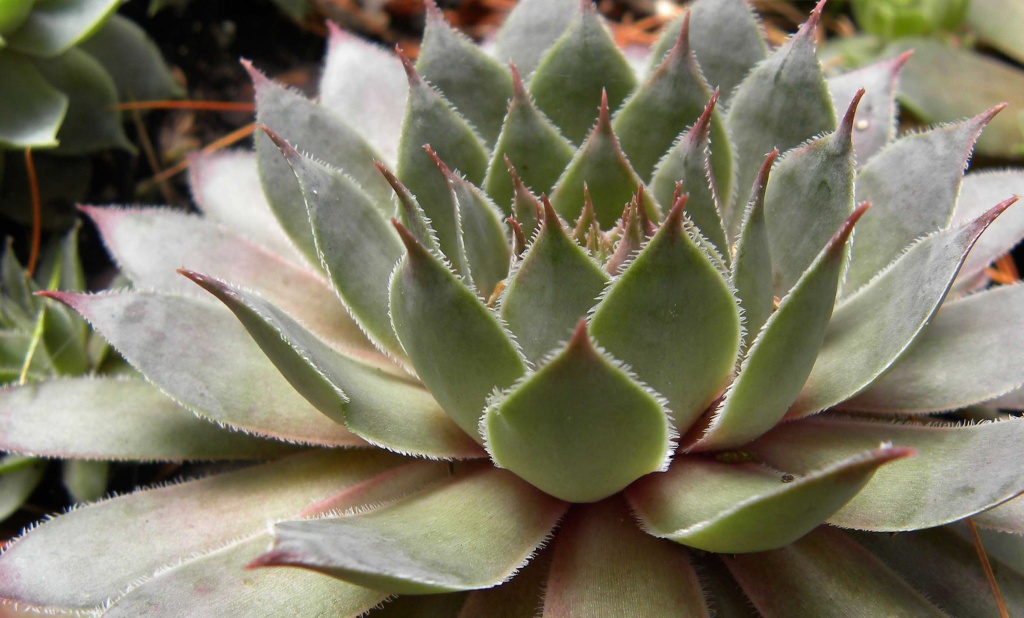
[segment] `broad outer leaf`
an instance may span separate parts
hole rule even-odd
[[[177,461],[190,460],[261,459],[294,452],[294,447],[226,430],[197,417],[142,380],[102,378],[82,378],[77,380],[63,379],[6,387],[0,391],[0,450],[40,456],[85,459],[116,459]]]
[[[402,254],[400,242],[369,196],[346,174],[301,155],[278,137],[272,136],[287,160],[300,184],[317,252],[321,257],[321,262],[346,308],[370,339],[381,349],[392,356],[401,357],[401,348],[391,328],[387,314],[387,292],[385,282]]]
[[[5,37],[7,45],[12,49],[34,56],[52,57],[60,54],[92,35],[117,8],[120,4],[119,0],[78,0],[70,2],[66,0],[35,0],[30,14],[20,28],[9,37]]]
[[[961,223],[975,218],[989,209],[993,205],[1014,195],[1024,195],[1024,171],[989,171],[968,174],[964,177],[954,216],[954,223]],[[1015,208],[992,224],[980,237],[968,255],[955,285],[962,289],[992,262],[1012,249],[1024,236],[1024,209]]]
[[[953,616],[994,616],[999,614],[990,585],[980,564],[978,553],[971,543],[949,527],[945,527],[894,535],[867,533],[851,533],[852,538],[883,560],[909,584],[926,595],[929,600]],[[1024,577],[1009,566],[992,560],[993,555],[986,558],[991,562],[1001,593],[1014,616],[1024,607]]]
[[[554,125],[538,109],[522,84],[518,70],[512,65],[513,95],[499,137],[492,153],[483,187],[505,213],[510,215],[516,188],[510,165],[519,165],[517,172],[522,183],[537,193],[546,193],[550,191],[572,158],[575,151]]]
[[[854,130],[854,117],[864,91],[860,90],[855,95],[838,129],[830,134],[816,138],[784,155],[772,171],[765,196],[765,215],[767,224],[775,295],[783,298],[803,275],[835,232],[854,210],[854,162],[851,136]]]
[[[1024,50],[1018,34],[1024,27],[1024,6],[1010,0],[973,0],[968,4],[966,21],[971,31],[986,43],[1019,62],[1024,62]]]
[[[280,306],[323,337],[365,349],[369,344],[321,276],[249,242],[224,226],[174,210],[153,208],[143,209],[104,208],[87,206],[81,210],[92,219],[102,234],[105,245],[126,275],[140,288],[203,297],[204,293],[177,273],[178,267],[197,270],[254,290]]]
[[[315,159],[344,172],[372,201],[382,215],[391,215],[391,189],[373,164],[379,156],[358,132],[332,111],[271,80],[247,63],[243,63],[248,70],[256,91],[257,122],[272,129],[274,133]],[[263,191],[273,212],[292,241],[312,263],[319,264],[306,204],[300,185],[280,148],[265,131],[257,131],[255,138],[259,173]]]
[[[903,531],[943,525],[983,511],[1024,492],[1024,480],[1019,473],[1024,458],[1019,447],[1024,431],[1024,423],[1014,420],[965,426],[932,426],[917,424],[894,424],[842,418],[822,418],[786,423],[744,448],[760,460],[776,468],[799,474],[819,468],[831,461],[889,442],[914,449],[917,455],[881,468],[867,486],[828,521],[834,525],[872,531]]]
[[[251,566],[301,566],[371,588],[411,594],[457,591],[493,587],[510,578],[542,544],[568,505],[546,495],[510,473],[487,466],[461,475],[389,506],[363,514],[335,518],[277,524],[274,529],[275,546]]]
[[[544,594],[544,618],[588,618],[598,616],[640,617],[681,615],[696,618],[709,616],[700,582],[685,550],[663,540],[651,537],[640,530],[622,498],[613,497],[599,503],[574,507],[560,528],[555,544],[554,557]]]
[[[138,24],[114,13],[95,34],[81,44],[79,48],[95,58],[110,75],[117,88],[121,100],[151,101],[183,96],[183,90],[176,82],[155,43]]]
[[[488,397],[494,389],[505,389],[524,373],[526,368],[523,358],[494,314],[435,256],[426,249],[402,226],[394,222],[408,251],[393,273],[390,283],[390,315],[394,329],[418,375],[444,410],[466,433],[480,441],[478,424]]]
[[[545,215],[539,233],[522,258],[510,280],[500,303],[500,313],[522,348],[524,356],[532,362],[537,363],[560,343],[567,340],[575,325],[596,303],[609,277],[566,232],[550,204],[545,200],[544,211]]]
[[[900,616],[939,617],[947,615],[931,604],[880,560],[841,532],[822,527],[790,546],[768,552],[722,556],[729,569],[758,611],[767,618],[782,618],[796,616],[827,616],[849,609],[859,616]]]
[[[581,2],[579,12],[569,27],[545,54],[531,80],[529,87],[538,107],[560,128],[569,140],[576,144],[584,141],[598,116],[598,106],[606,92],[610,108],[616,109],[634,89],[636,82],[633,71],[611,36],[592,2]],[[514,161],[518,166],[527,163]]]
[[[115,83],[99,62],[80,49],[71,49],[54,58],[38,58],[34,60],[34,66],[48,83],[68,98],[67,110],[57,134],[58,145],[55,151],[63,155],[81,155],[109,148],[119,148],[133,153],[134,147],[123,130],[120,113],[111,107],[119,102]]]
[[[720,449],[740,446],[766,432],[782,419],[800,392],[814,364],[832,314],[845,254],[846,244],[857,221],[868,208],[862,205],[847,219],[768,319],[748,351],[735,380],[731,385],[705,432],[693,447],[698,450]]]
[[[0,109],[5,110],[0,116],[0,144],[10,148],[41,147],[57,145],[56,135],[68,109],[68,97],[48,83],[28,58],[19,55],[5,52],[0,55],[0,81],[5,85],[0,92]]]
[[[910,348],[881,379],[872,384],[867,391],[843,405],[847,408],[872,412],[924,413],[962,408],[987,401],[1024,385],[1024,327],[1021,307],[1024,302],[1024,284],[990,289],[944,305]]]
[[[711,97],[701,115],[690,129],[680,136],[672,147],[659,162],[651,180],[651,190],[658,204],[673,204],[677,186],[689,196],[686,205],[686,214],[701,232],[704,237],[713,244],[717,252],[724,256],[732,257],[722,218],[723,210],[722,200],[714,170],[711,164],[709,143],[712,119],[719,95],[716,91]]]
[[[978,237],[993,220],[1017,199],[1013,198],[998,205],[977,219],[963,226],[944,230],[915,243],[903,256],[836,308],[814,367],[800,395],[787,415],[792,417],[805,416],[840,403],[862,391],[887,370],[913,342],[941,304],[967,253]]]
[[[987,123],[1003,107],[999,106],[967,121],[904,137],[882,150],[857,175],[856,195],[857,201],[870,201],[875,205],[858,227],[845,289],[853,293],[896,258],[917,238],[947,227],[952,220],[962,178],[974,143]]]
[[[857,164],[860,168],[896,136],[897,123],[896,92],[898,75],[910,54],[909,52],[897,57],[881,61],[856,70],[828,78],[828,85],[837,112],[842,111],[844,106],[862,89],[866,92],[858,105],[853,127],[853,143]]]
[[[513,472],[544,492],[570,502],[592,502],[606,498],[648,473],[666,469],[674,447],[674,431],[661,401],[595,347],[587,332],[585,320],[581,320],[565,347],[541,367],[492,400],[481,423],[487,449],[496,464]]]
[[[479,132],[488,146],[492,147],[497,139],[508,104],[513,95],[513,87],[508,70],[463,34],[453,29],[447,22],[434,0],[426,2],[426,24],[417,62],[417,69],[425,79],[441,92]]]
[[[104,613],[110,616],[178,616],[204,614],[260,618],[269,615],[334,616],[356,617],[381,602],[389,593],[372,590],[300,569],[271,569],[249,570],[242,568],[264,552],[273,540],[268,529],[207,553],[191,556],[177,564],[160,569],[152,578],[134,585]],[[350,487],[345,487],[322,500],[288,516],[302,518],[322,516],[327,513],[371,509],[408,495],[444,478],[449,472],[444,465],[419,461],[396,467]],[[195,582],[202,582],[203,594],[195,594]]]
[[[364,442],[317,411],[293,389],[226,308],[197,298],[153,293],[111,293],[99,295],[81,295],[53,292],[46,294],[67,304],[83,315],[131,364],[174,400],[203,417],[245,431],[285,440],[325,445],[360,445]]]
[[[283,258],[301,265],[310,264],[292,243],[274,215],[260,187],[255,153],[250,151],[232,150],[206,154],[195,155],[190,159],[189,172],[189,183],[196,206],[207,219],[217,221],[248,239],[265,247]]]
[[[680,199],[645,248],[614,282],[596,309],[591,322],[591,331],[596,340],[615,358],[628,364],[639,377],[667,399],[676,428],[684,431],[721,392],[732,372],[740,344],[740,320],[737,302],[722,275],[708,257],[683,228],[683,207],[686,200]]]
[[[722,104],[728,105],[738,86],[756,64],[767,56],[767,49],[759,21],[749,2],[738,0],[700,0],[691,6],[691,42],[704,75],[713,88],[717,88],[722,94]]]
[[[752,186],[765,153],[775,148],[785,153],[815,135],[834,129],[835,121],[831,98],[816,56],[814,38],[824,2],[820,2],[807,20],[788,42],[755,67],[734,92],[726,117],[726,126],[735,144],[737,161],[737,193],[742,195],[746,187]],[[726,217],[728,228],[734,235],[741,222],[741,213],[733,212]]]
[[[490,618],[521,618],[525,616],[536,616],[538,609],[543,605],[544,589],[553,553],[549,545],[540,548],[525,566],[517,572],[511,580],[497,587],[473,591],[468,594],[464,604],[455,618],[476,618],[482,616]],[[422,599],[422,596],[404,598]]]
[[[328,19],[326,23],[329,32],[328,47],[320,84],[320,104],[346,120],[350,126],[357,127],[371,147],[382,156],[384,163],[392,168],[397,162],[397,155],[408,91],[408,82],[400,60],[394,53],[341,28]]]
[[[637,192],[642,180],[633,169],[621,148],[610,121],[607,97],[602,97],[597,123],[584,144],[579,149],[558,181],[552,194],[551,201],[558,213],[570,220],[578,219],[583,209],[585,201],[585,189],[589,189],[597,219],[602,229],[611,229],[621,215],[623,208]],[[655,220],[660,217],[660,209],[649,193],[645,190],[643,206],[649,217]]]
[[[649,475],[626,490],[626,496],[645,529],[651,534],[706,551],[721,553],[739,553],[774,549],[792,543],[819,525],[861,490],[879,467],[893,460],[913,454],[912,450],[899,447],[886,446],[834,461],[819,469],[799,477],[782,473],[754,463],[725,463],[702,457],[678,457],[667,473]]]
[[[267,521],[290,516],[304,508],[405,462],[402,458],[377,450],[333,450],[313,452],[252,468],[122,496],[81,508],[42,524],[7,548],[0,560],[0,598],[35,607],[89,610],[120,594],[126,587],[160,568],[199,553],[221,547],[227,542],[265,530]],[[67,546],[75,546],[76,552],[66,552]]]
[[[567,29],[579,11],[579,2],[575,0],[521,0],[507,16],[498,33],[496,45],[496,55],[500,61],[511,61],[527,75],[531,74],[537,67],[543,55]]]
[[[437,458],[477,457],[482,455],[479,446],[446,416],[428,392],[395,367],[389,369],[366,363],[361,358],[347,356],[329,347],[284,312],[253,294],[199,274],[186,272],[188,277],[216,296],[232,310],[258,344],[293,387],[321,412],[373,444],[401,453]]]

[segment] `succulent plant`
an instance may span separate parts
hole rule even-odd
[[[1021,171],[963,175],[974,142],[997,108],[967,120],[895,138],[894,87],[904,57],[825,81],[814,51],[821,4],[788,43],[770,53],[744,0],[699,0],[644,60],[617,50],[591,2],[524,0],[512,11],[489,54],[450,28],[433,6],[417,64],[334,29],[317,103],[252,70],[261,125],[255,152],[206,156],[193,162],[192,183],[201,218],[159,209],[85,207],[136,289],[103,294],[46,293],[78,311],[148,379],[45,382],[0,393],[1,447],[10,451],[120,459],[244,461],[254,464],[85,506],[43,523],[9,545],[0,559],[0,598],[32,608],[125,615],[363,615],[498,616],[835,615],[986,615],[997,607],[962,520],[980,524],[1005,602],[1017,613],[1024,604],[1023,532],[1022,420],[1004,411],[1024,409],[1020,285],[990,286],[986,267],[1024,236],[1024,214],[1009,207],[1024,184]]]

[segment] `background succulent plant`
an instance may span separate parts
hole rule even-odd
[[[973,146],[997,108],[970,119],[895,139],[894,85],[903,57],[826,81],[814,53],[820,5],[789,43],[770,53],[744,0],[698,1],[643,61],[622,55],[589,2],[526,0],[512,12],[489,55],[456,32],[432,9],[417,66],[335,29],[316,104],[252,71],[262,125],[256,151],[197,159],[191,180],[202,218],[156,209],[86,208],[136,290],[101,294],[47,293],[83,314],[153,385],[133,380],[46,382],[0,393],[5,450],[111,458],[273,461],[99,502],[39,525],[0,555],[0,597],[35,608],[120,614],[399,614],[416,611],[439,616],[730,615],[809,615],[981,615],[997,606],[960,520],[984,524],[1005,602],[1014,610],[1024,603],[1021,533],[1021,421],[995,409],[1022,409],[1020,285],[989,288],[986,266],[1024,237],[1024,214],[1009,207],[1024,181],[1021,172],[962,175]],[[925,415],[950,412],[937,420],[995,418],[1000,422],[936,423]]]

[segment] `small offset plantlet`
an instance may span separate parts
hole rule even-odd
[[[1024,212],[1011,205],[1024,186],[1022,171],[963,175],[972,147],[998,107],[975,117],[896,138],[894,90],[903,57],[826,81],[813,44],[822,5],[786,44],[770,52],[745,0],[698,0],[643,60],[622,55],[591,2],[524,0],[513,10],[489,53],[453,30],[431,4],[420,58],[414,63],[334,29],[316,103],[252,70],[260,125],[255,153],[222,153],[195,160],[191,180],[201,217],[160,209],[86,207],[135,289],[103,294],[45,293],[81,313],[146,379],[45,382],[0,392],[0,447],[15,452],[117,459],[247,461],[253,464],[76,508],[29,531],[0,555],[0,597],[23,608],[111,615],[496,616],[983,616],[1024,612],[1023,522],[1024,421],[1002,410],[1024,410],[1024,286],[992,286],[986,268],[1024,237]]]

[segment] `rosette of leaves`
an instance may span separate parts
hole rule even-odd
[[[1024,43],[1019,35],[1024,25],[1024,4],[1013,0],[850,0],[852,14],[861,31],[856,36],[834,39],[826,47],[825,55],[838,57],[846,67],[857,67],[886,58],[895,58],[911,49],[914,53],[903,72],[899,88],[899,98],[903,106],[924,122],[949,122],[1000,102],[1010,102],[1012,109],[996,118],[977,144],[978,153],[994,157],[1020,157],[1024,152],[1024,76]],[[950,82],[958,84],[958,88],[949,88]]]
[[[44,204],[50,194],[76,197],[87,188],[90,170],[88,162],[75,157],[110,148],[135,149],[123,131],[121,113],[112,107],[121,101],[163,99],[182,95],[154,44],[142,30],[130,20],[114,14],[121,0],[6,0],[0,4],[0,98],[0,150],[45,149],[47,154],[36,154],[40,174],[47,178],[60,177],[64,182],[43,182]],[[8,182],[0,200],[4,214],[23,222],[30,220],[29,194],[21,189],[20,152],[0,157],[0,180],[6,174]],[[46,217],[46,223],[58,227],[67,227],[69,216]]]
[[[85,281],[78,251],[78,228],[74,227],[62,238],[47,247],[34,277],[30,276],[18,261],[9,239],[0,260],[0,386],[8,387],[96,374],[134,373],[120,358],[111,353],[106,341],[90,329],[82,318],[62,305],[34,295],[44,289],[85,291]],[[47,461],[23,453],[0,457],[0,521],[15,513],[42,480]],[[82,502],[98,499],[106,492],[109,464],[102,460],[68,459],[62,462],[62,475],[65,488],[73,501]]]
[[[1016,613],[1024,603],[1020,549],[1023,421],[998,409],[1022,409],[1022,285],[989,288],[985,267],[1024,236],[1024,212],[1009,207],[1024,181],[1021,171],[963,175],[972,147],[996,110],[896,139],[894,93],[899,60],[826,81],[814,52],[820,5],[788,43],[770,52],[744,0],[700,0],[640,64],[623,57],[590,2],[525,0],[511,12],[490,55],[450,28],[433,6],[417,64],[333,30],[317,103],[253,73],[261,131],[255,151],[196,159],[191,183],[202,217],[141,208],[87,208],[136,291],[98,294],[46,293],[78,311],[160,391],[125,382],[60,382],[5,390],[0,401],[7,450],[43,450],[31,434],[57,401],[103,419],[76,433],[48,427],[49,445],[116,458],[273,460],[223,474],[139,492],[76,509],[30,530],[0,555],[0,597],[28,607],[122,615],[377,615],[484,616],[845,615],[986,615],[997,606],[961,521],[970,517],[985,529],[1003,597]]]

